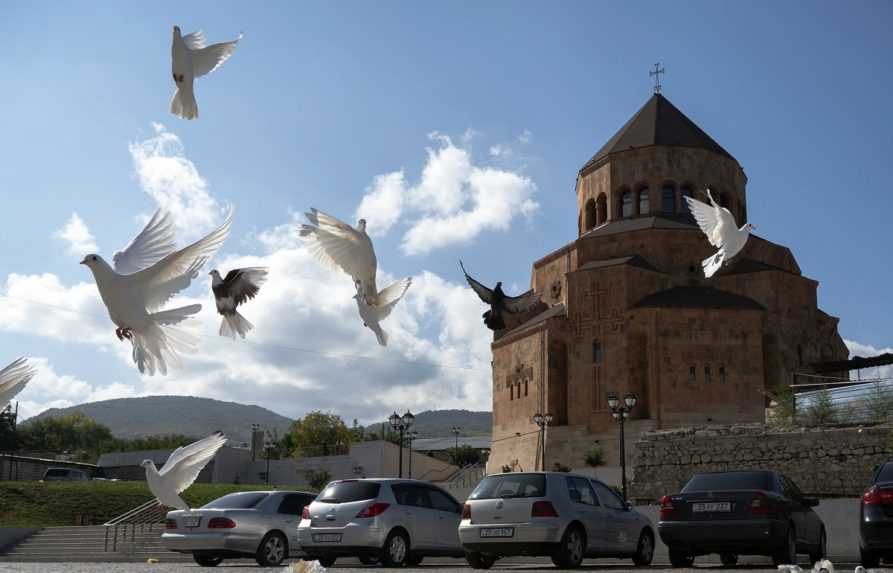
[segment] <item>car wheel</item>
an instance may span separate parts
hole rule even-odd
[[[788,529],[784,546],[776,553],[772,556],[773,564],[775,566],[787,564],[793,565],[797,563],[796,540],[795,531],[792,523],[788,528]]]
[[[317,559],[321,566],[327,568],[332,567],[335,563],[337,558],[334,556],[322,556]]]
[[[686,568],[691,567],[694,562],[694,556],[688,554],[679,550],[670,548],[669,553],[669,558],[670,562],[673,567]]]
[[[264,537],[259,546],[255,556],[258,564],[263,567],[278,566],[283,562],[288,555],[288,547],[286,538],[280,532],[270,532]]]
[[[477,552],[466,552],[465,555],[466,560],[473,569],[489,569],[492,567],[496,560],[493,556],[488,555]]]
[[[636,566],[647,566],[651,564],[654,552],[654,537],[650,530],[646,529],[641,532],[636,552],[633,557],[633,561]]]
[[[880,556],[876,553],[865,549],[860,546],[860,562],[863,567],[868,568],[878,568],[880,565]]]
[[[385,542],[380,560],[383,566],[393,568],[405,566],[410,554],[410,543],[406,533],[400,530],[395,530],[390,533]]]
[[[809,552],[810,563],[814,563],[823,559],[827,556],[827,541],[825,529],[822,526],[820,533],[819,542],[814,551]]]
[[[730,553],[721,553],[720,558],[722,565],[726,567],[732,567],[736,565],[738,561],[738,555]]]
[[[559,568],[564,569],[570,569],[579,567],[583,560],[585,553],[586,543],[584,534],[578,526],[571,526],[565,532],[562,538],[558,549],[556,553],[552,558],[553,563]]]
[[[194,553],[193,556],[195,563],[203,567],[214,567],[220,564],[223,560],[221,556],[202,554]]]
[[[362,555],[358,557],[362,564],[369,566],[378,564],[380,560],[379,557],[372,555]]]
[[[420,554],[412,554],[406,561],[407,566],[414,567],[420,565],[424,558],[424,555]]]

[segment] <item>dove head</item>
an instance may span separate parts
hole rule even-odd
[[[366,220],[364,219],[359,219],[358,224],[358,228],[361,232],[365,232],[366,226]]]
[[[219,273],[218,270],[214,269],[209,272],[209,274],[212,278],[212,282],[216,284],[222,282],[222,278]]]
[[[749,233],[753,231],[756,227],[750,223],[746,223],[741,229]]]
[[[180,27],[175,25],[173,28],[173,32],[175,37],[180,37],[181,35],[181,31]]]
[[[140,466],[147,469],[156,467],[155,466],[153,461],[148,459],[144,459],[140,464]]]
[[[109,271],[112,269],[108,264],[100,255],[94,254],[87,254],[80,263],[85,265],[93,271],[94,275],[98,272]]]

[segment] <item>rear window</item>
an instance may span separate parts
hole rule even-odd
[[[378,497],[381,485],[379,483],[364,481],[342,481],[332,483],[317,497],[316,501],[328,503],[346,503],[358,501],[374,499]]]
[[[764,472],[730,472],[724,473],[696,474],[681,491],[684,493],[700,491],[723,490],[763,490],[770,491],[774,490],[771,479],[771,474]]]
[[[468,499],[484,499],[530,497],[544,497],[546,492],[546,480],[544,474],[505,474],[501,475],[488,476],[478,485]]]
[[[231,493],[212,501],[202,507],[208,509],[247,509],[256,507],[259,503],[267,497],[267,493],[252,492]]]
[[[889,482],[893,481],[893,462],[888,462],[883,465],[880,470],[877,476],[876,482]]]

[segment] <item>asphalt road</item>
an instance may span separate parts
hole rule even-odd
[[[183,571],[191,572],[221,570],[229,570],[264,573],[294,573],[295,569],[290,565],[277,568],[260,568],[251,560],[226,561],[215,569],[202,568],[192,563],[0,563],[0,573],[171,573]],[[684,573],[727,572],[742,571],[748,573],[778,573],[767,561],[755,559],[735,568],[724,568],[717,562],[705,558],[705,563],[690,569],[672,569],[665,563],[659,563],[647,568],[635,568],[629,561],[607,560],[587,560],[579,570],[612,573],[634,572],[639,573]],[[401,573],[449,573],[456,572],[469,573],[473,571],[463,560],[447,559],[430,559],[422,567],[402,569]],[[491,571],[515,571],[524,573],[539,571],[553,572],[557,571],[548,560],[520,560],[506,559],[497,563]],[[347,559],[336,564],[331,570],[349,572],[371,571],[382,572],[381,568],[361,566],[358,561]],[[834,564],[836,573],[853,571],[857,564],[839,562]],[[886,571],[884,568],[873,571]]]

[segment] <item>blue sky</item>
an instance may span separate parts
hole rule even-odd
[[[392,328],[399,332],[393,349],[367,348],[371,334],[348,324],[331,332],[333,345],[300,320],[264,334],[258,315],[309,317],[301,305],[245,310],[259,324],[257,342],[368,356],[375,364],[458,361],[474,370],[381,368],[380,389],[391,376],[406,378],[386,399],[424,408],[446,403],[477,408],[489,406],[486,342],[475,301],[462,298],[469,327],[449,321],[455,310],[431,293],[459,297],[459,257],[482,279],[526,287],[532,261],[576,237],[574,181],[577,170],[652,94],[648,71],[656,60],[665,67],[664,94],[739,160],[748,176],[748,213],[762,237],[791,247],[805,275],[820,281],[819,306],[839,318],[843,337],[877,349],[892,347],[893,272],[889,264],[893,134],[891,2],[384,2],[146,3],[5,2],[0,5],[0,66],[5,72],[3,137],[0,141],[0,185],[5,201],[0,277],[9,293],[8,275],[56,278],[60,287],[43,302],[71,307],[70,290],[93,279],[56,234],[76,211],[105,255],[124,245],[158,204],[135,158],[166,135],[172,147],[160,153],[194,168],[214,206],[236,205],[236,223],[222,258],[274,257],[294,244],[259,240],[311,205],[352,221],[363,196],[375,188],[376,177],[401,172],[406,187],[421,186],[424,169],[449,153],[512,179],[516,209],[510,217],[418,254],[407,254],[405,233],[426,211],[418,204],[375,241],[380,263],[391,277],[429,274]],[[113,325],[96,320],[96,340],[49,307],[32,307],[45,325],[30,317],[0,326],[0,356],[42,356],[51,375],[22,400],[31,414],[49,404],[80,401],[78,392],[55,393],[59,383],[82,389],[89,398],[157,392],[180,392],[257,402],[293,417],[316,406],[371,420],[388,407],[384,398],[365,398],[359,407],[331,398],[330,389],[345,383],[339,369],[357,367],[290,351],[274,352],[264,359],[282,367],[255,397],[248,388],[234,389],[238,368],[229,368],[218,385],[194,371],[162,381],[139,379],[113,335]],[[234,57],[195,87],[201,118],[188,123],[170,115],[170,32],[175,23],[187,31],[202,28],[210,43],[246,34]],[[342,281],[295,257],[299,268],[287,280]],[[328,320],[356,320],[349,304],[328,316]],[[99,311],[83,289],[79,311]],[[285,406],[277,398],[284,387],[298,388]],[[221,342],[207,338],[209,351],[228,354]],[[214,316],[208,315],[204,330],[213,331]],[[208,300],[199,287],[189,295]]]

